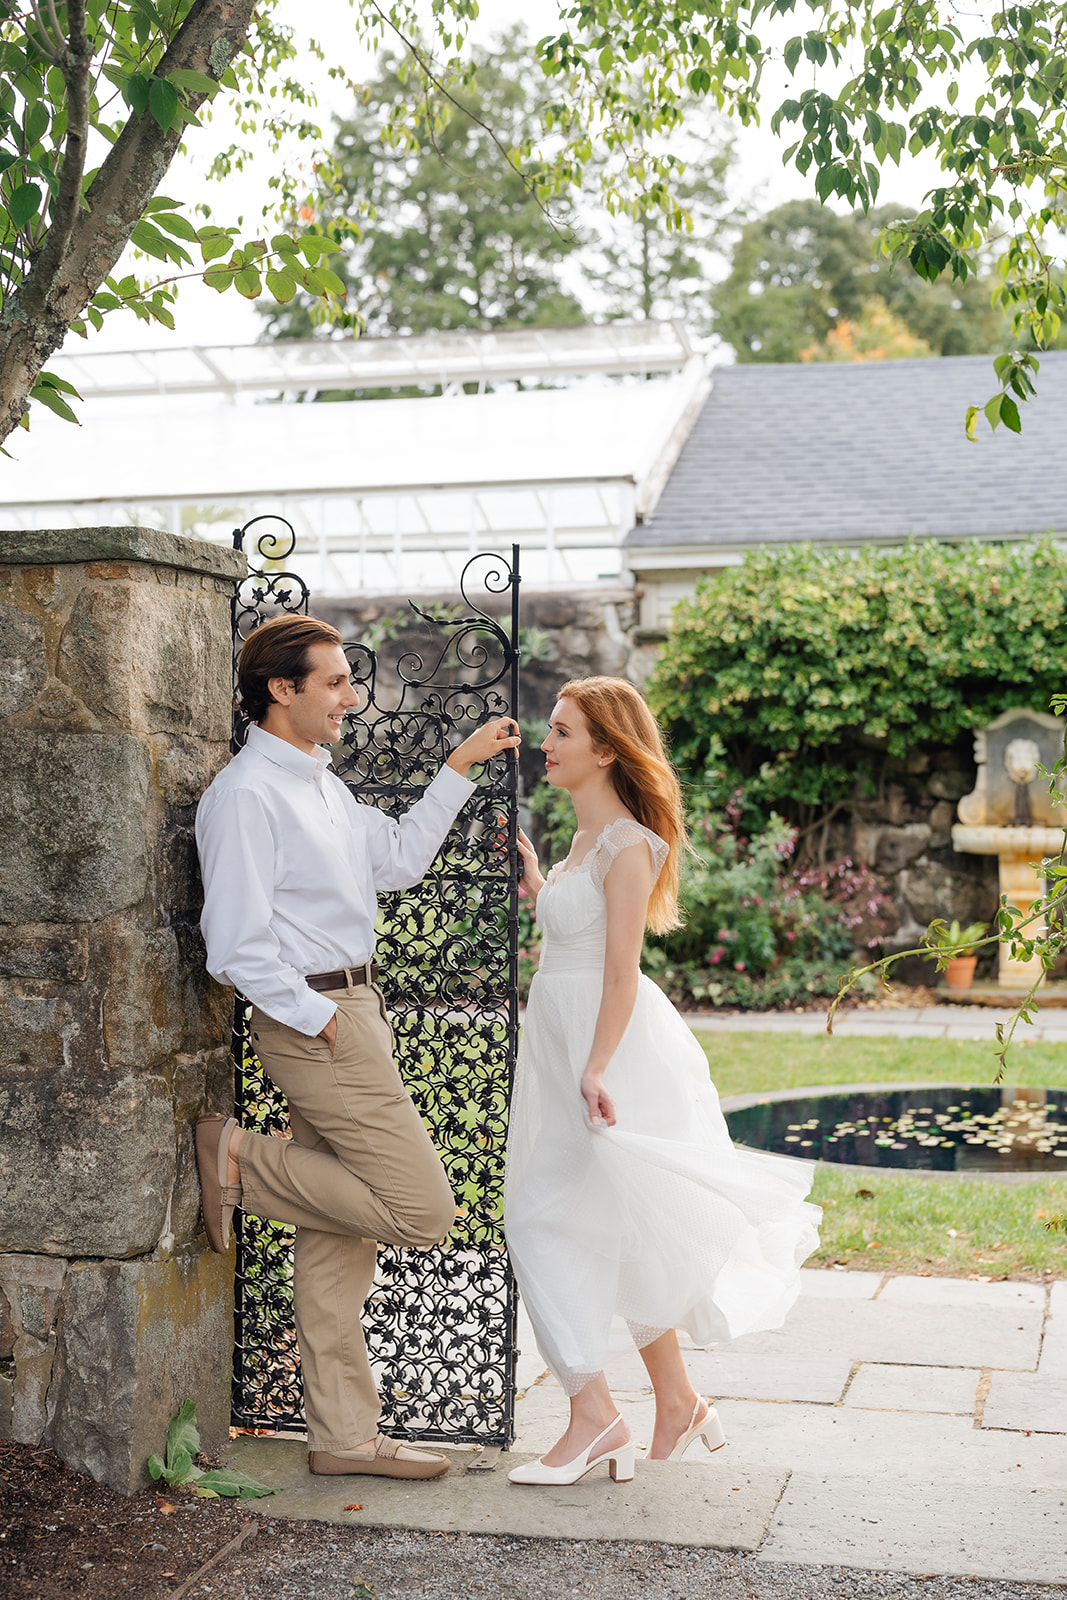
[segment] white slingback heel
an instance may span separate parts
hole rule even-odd
[[[618,1482],[628,1482],[634,1478],[635,1449],[632,1440],[597,1455],[593,1454],[597,1447],[623,1419],[618,1414],[578,1457],[560,1466],[548,1466],[540,1459],[513,1468],[507,1475],[511,1483],[546,1485],[573,1485],[595,1467],[607,1460],[611,1478]]]
[[[726,1437],[720,1420],[713,1406],[709,1404],[706,1414],[697,1422],[697,1415],[703,1401],[698,1395],[688,1428],[680,1435],[666,1460],[680,1460],[691,1442],[698,1437],[702,1437],[709,1452],[713,1452],[726,1444]]]

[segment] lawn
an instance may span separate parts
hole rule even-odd
[[[1067,1274],[1067,1238],[1044,1227],[1049,1217],[1067,1213],[1067,1179],[1048,1174],[1014,1183],[973,1177],[929,1176],[822,1163],[818,1168],[812,1199],[825,1208],[820,1248],[808,1265],[963,1277],[1040,1279]],[[825,1084],[947,1081],[978,1085],[991,1083],[997,1068],[991,1042],[786,1035],[756,1032],[699,1035],[721,1096]],[[1016,1085],[1067,1087],[1067,1045],[1034,1043],[1013,1047],[1005,1082]]]

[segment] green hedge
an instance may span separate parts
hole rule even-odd
[[[772,807],[800,821],[856,793],[873,792],[881,775],[918,747],[951,745],[964,730],[980,727],[1013,704],[1043,710],[1067,680],[1067,550],[1046,540],[1012,545],[925,543],[851,553],[806,546],[754,552],[740,566],[704,579],[694,599],[680,604],[648,688],[649,701],[671,737],[674,758],[688,779],[724,793],[743,784],[746,812],[766,815]]]

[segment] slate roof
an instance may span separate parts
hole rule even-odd
[[[1022,410],[1022,435],[979,424],[980,443],[968,443],[963,429],[967,404],[984,402],[996,389],[991,359],[987,356],[861,363],[721,366],[712,370],[713,386],[651,516],[627,535],[627,547],[685,546],[746,547],[763,543],[897,541],[910,537],[998,537],[1067,532],[1067,477],[1062,470],[1067,440],[1067,351],[1042,356],[1036,395]]]

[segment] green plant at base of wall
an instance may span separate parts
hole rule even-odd
[[[191,1399],[184,1402],[168,1427],[164,1458],[154,1454],[148,1461],[148,1470],[153,1480],[163,1480],[173,1486],[190,1485],[201,1498],[231,1497],[257,1498],[275,1494],[274,1489],[234,1469],[224,1468],[200,1469],[195,1464],[195,1458],[200,1450],[200,1440],[195,1421],[195,1402]]]

